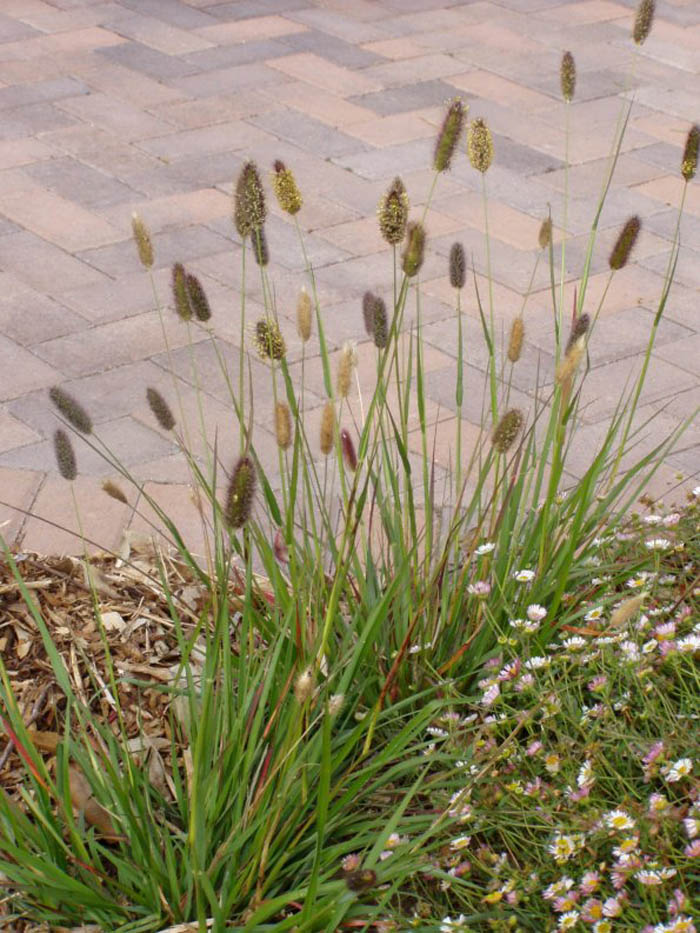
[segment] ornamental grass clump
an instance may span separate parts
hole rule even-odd
[[[532,279],[514,313],[502,308],[492,272],[487,174],[500,155],[483,118],[471,121],[462,146],[466,106],[452,100],[436,139],[430,187],[410,222],[407,188],[395,177],[379,204],[378,222],[387,260],[387,280],[353,283],[363,306],[334,321],[307,255],[302,191],[279,159],[264,184],[254,161],[246,161],[235,186],[230,249],[237,258],[238,302],[219,311],[183,261],[172,266],[172,294],[183,351],[167,346],[158,364],[173,381],[166,393],[144,386],[151,411],[189,473],[176,493],[193,501],[198,547],[160,504],[159,488],[123,463],[73,398],[58,388],[49,393],[64,424],[54,437],[59,474],[72,481],[78,474],[70,433],[104,457],[110,477],[102,489],[141,523],[157,522],[165,541],[146,558],[128,535],[113,560],[109,589],[85,561],[79,590],[86,603],[53,631],[59,597],[23,578],[31,562],[6,552],[0,589],[11,598],[12,634],[0,627],[0,717],[18,784],[0,796],[0,866],[12,915],[58,927],[154,933],[181,928],[224,930],[461,929],[547,930],[585,924],[598,933],[619,916],[625,929],[672,930],[691,915],[691,859],[697,857],[697,763],[687,738],[696,713],[698,502],[648,523],[629,515],[684,426],[652,450],[644,449],[635,413],[671,285],[679,234],[658,294],[644,367],[592,444],[586,435],[585,394],[601,350],[595,329],[606,299],[591,300],[592,264],[609,259],[606,282],[633,260],[640,219],[628,220],[609,255],[598,236],[608,184],[603,188],[581,265],[571,277],[551,235],[567,236],[566,207],[532,203],[532,217],[547,217],[532,244]],[[482,191],[484,239],[464,245],[430,237],[432,200],[450,167]],[[51,709],[31,723],[32,699],[17,696],[15,626],[28,627],[42,640],[32,650],[53,677]],[[265,185],[270,184],[297,244],[292,262],[267,250]],[[548,264],[545,330],[533,321],[538,262]],[[561,74],[564,120],[574,119],[575,70],[565,55]],[[681,163],[684,193],[696,174],[698,133],[691,128]],[[144,225],[134,224],[135,247],[148,276],[153,272]],[[434,326],[434,294],[453,300],[454,313]],[[58,639],[69,624],[80,635],[66,652]],[[208,436],[224,396],[228,412]],[[530,376],[523,363],[545,349]],[[622,140],[611,146],[613,168]]]

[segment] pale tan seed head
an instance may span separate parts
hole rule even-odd
[[[296,313],[297,329],[299,336],[304,343],[308,342],[312,332],[313,314],[311,297],[303,286],[298,297]]]
[[[644,593],[630,598],[621,603],[611,614],[609,623],[609,627],[614,628],[623,626],[627,622],[636,615],[637,612],[641,609],[648,594]]]
[[[555,377],[557,385],[563,386],[571,380],[577,369],[585,350],[585,341],[582,339],[578,339],[557,366]]]
[[[551,243],[552,239],[552,222],[551,217],[547,217],[541,224],[538,236],[539,247],[542,249],[548,248]]]
[[[521,315],[514,319],[511,329],[507,353],[508,359],[513,363],[517,362],[521,355],[524,336],[524,323]]]
[[[291,412],[288,405],[284,402],[278,401],[275,407],[275,432],[278,446],[284,450],[288,449],[291,444],[292,438],[292,425]]]
[[[416,275],[422,266],[425,254],[426,232],[425,228],[421,222],[410,222],[407,227],[406,243],[403,254],[402,261],[402,267],[404,272],[408,277],[412,277]]]
[[[477,118],[469,125],[467,141],[467,152],[471,166],[483,174],[487,171],[492,162],[494,153],[492,136],[484,118]]]
[[[299,705],[304,705],[312,696],[315,684],[313,672],[311,668],[306,668],[297,678],[294,685],[294,694]]]
[[[333,400],[329,400],[325,405],[321,416],[320,435],[320,449],[322,454],[326,456],[332,451],[334,439],[335,415]]]
[[[145,269],[152,269],[154,262],[154,252],[150,233],[145,223],[137,213],[132,213],[132,230],[140,262]]]
[[[337,393],[340,398],[346,398],[350,391],[353,373],[357,363],[357,352],[354,343],[348,341],[344,343],[339,360],[337,374]]]

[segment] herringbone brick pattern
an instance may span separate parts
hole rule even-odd
[[[170,392],[169,361],[180,373],[183,405],[194,424],[198,416],[190,372],[192,354],[200,370],[207,426],[226,458],[237,449],[225,387],[208,342],[200,335],[192,352],[185,347],[190,335],[169,308],[169,265],[180,260],[200,276],[212,303],[215,329],[238,364],[240,249],[230,216],[232,182],[246,158],[254,158],[266,173],[278,157],[293,169],[306,198],[300,219],[316,274],[331,351],[348,339],[365,340],[360,309],[363,291],[391,289],[391,257],[375,226],[376,201],[396,174],[403,176],[414,208],[422,208],[430,187],[433,144],[446,101],[459,94],[494,130],[495,161],[487,176],[496,323],[505,332],[530,286],[540,221],[552,209],[557,253],[566,238],[566,301],[571,304],[584,261],[589,230],[623,99],[636,100],[600,226],[586,301],[592,314],[607,293],[590,349],[591,375],[584,393],[585,419],[571,461],[572,480],[600,439],[626,379],[639,368],[668,262],[682,187],[679,159],[689,126],[700,119],[700,6],[696,0],[659,0],[652,36],[637,50],[630,39],[634,0],[86,0],[2,0],[0,18],[0,499],[57,524],[0,505],[1,533],[45,552],[80,550],[78,541],[58,526],[76,527],[69,495],[55,469],[50,438],[56,424],[46,389],[58,383],[80,398],[95,416],[100,436],[195,538],[198,529],[185,466],[170,437],[156,426],[143,398],[147,384]],[[436,459],[447,467],[454,447],[455,320],[445,258],[454,239],[464,242],[482,295],[487,291],[481,180],[462,152],[438,185],[427,218],[429,250],[422,277],[429,419],[438,425]],[[644,419],[660,412],[644,431],[639,449],[661,442],[700,402],[700,182],[688,186],[676,278],[658,335],[640,411]],[[80,443],[78,490],[85,533],[108,548],[116,547],[125,527],[146,528],[145,519],[105,496],[99,486],[107,471],[97,454]],[[530,406],[537,372],[551,381],[553,366],[548,270],[539,263],[526,308],[526,349],[514,373],[512,398]],[[304,261],[293,227],[272,203],[268,234],[278,307],[295,373],[300,355],[293,328],[295,296],[305,280]],[[700,463],[700,427],[696,420],[659,473],[652,490],[669,498],[680,477],[693,486]],[[165,304],[166,352],[149,276],[140,269],[130,233],[131,211],[142,214],[155,235],[157,290]],[[623,221],[639,213],[643,231],[631,264],[609,281],[606,256]],[[275,464],[268,372],[255,362],[257,446]],[[467,377],[480,387],[485,367],[475,300],[466,299]],[[558,64],[566,48],[575,56],[579,73],[566,134]],[[307,363],[309,424],[316,424],[325,395],[315,349]],[[471,392],[464,438],[470,439],[480,416],[478,392]],[[260,287],[250,286],[249,314],[261,313]],[[361,378],[371,379],[371,366],[360,364]]]

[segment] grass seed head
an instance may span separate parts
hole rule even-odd
[[[387,346],[388,340],[388,321],[386,305],[383,299],[375,295],[372,310],[372,334],[375,346],[379,349],[383,349]]]
[[[468,158],[472,167],[484,174],[491,165],[494,153],[492,135],[484,119],[476,118],[470,125],[468,130],[467,147]]]
[[[263,187],[256,164],[251,160],[244,164],[238,178],[234,195],[234,209],[233,218],[237,231],[242,239],[261,228],[266,218],[267,212]]]
[[[297,329],[300,338],[305,344],[310,339],[313,319],[311,299],[306,289],[302,287],[298,297],[296,313]]]
[[[698,161],[698,157],[700,141],[700,127],[696,124],[691,127],[688,133],[683,154],[681,168],[681,173],[686,182],[692,180],[696,173]]]
[[[110,480],[107,480],[102,483],[102,488],[105,493],[113,499],[124,504],[128,504],[128,500],[125,494],[117,484]]]
[[[59,472],[64,479],[71,481],[75,479],[77,475],[77,467],[75,455],[71,440],[67,433],[61,429],[57,429],[54,433],[54,449]]]
[[[176,422],[169,405],[159,391],[149,386],[146,393],[149,406],[158,423],[164,430],[168,431],[172,430]]]
[[[303,200],[292,171],[288,169],[282,161],[276,160],[273,166],[272,186],[280,208],[285,212],[293,216],[298,213],[302,206]]]
[[[376,873],[370,869],[360,869],[347,873],[345,876],[346,885],[351,891],[358,892],[368,891],[376,885],[377,879]]]
[[[555,375],[555,380],[558,386],[563,386],[569,383],[577,369],[585,350],[585,341],[582,339],[577,339],[572,345],[558,365]]]
[[[50,388],[49,395],[50,399],[54,405],[72,427],[81,433],[88,435],[92,433],[93,428],[92,421],[88,413],[78,401],[70,394],[57,386]]]
[[[255,325],[253,341],[255,347],[261,358],[270,360],[279,361],[283,359],[286,354],[286,345],[278,324],[275,321],[262,318]]]
[[[492,435],[492,439],[493,445],[500,454],[506,453],[514,443],[521,429],[523,422],[523,413],[519,410],[514,408],[506,411],[497,424]]]
[[[541,249],[548,248],[552,240],[552,222],[551,217],[547,217],[541,224],[538,236],[538,242]]]
[[[343,456],[346,465],[350,471],[355,472],[358,462],[354,444],[350,435],[346,429],[340,430],[340,439]]]
[[[574,95],[576,82],[576,68],[573,56],[570,51],[565,51],[563,54],[560,67],[560,83],[563,98],[568,102],[572,100]]]
[[[453,156],[463,132],[467,109],[460,97],[451,101],[441,127],[437,138],[434,156],[434,169],[438,172],[443,172],[449,170]]]
[[[375,296],[371,291],[367,290],[363,295],[362,304],[362,311],[365,330],[368,336],[373,336],[374,320],[374,308]]]
[[[524,336],[524,324],[522,316],[520,315],[514,319],[511,329],[507,353],[508,359],[513,363],[517,362],[521,355]]]
[[[407,232],[406,243],[403,255],[403,262],[402,267],[405,274],[409,277],[415,276],[421,268],[424,258],[425,249],[426,233],[424,226],[419,222],[413,222],[407,225]]]
[[[455,242],[451,247],[449,255],[449,271],[450,283],[452,287],[459,289],[464,287],[466,279],[466,259],[464,249],[460,242]]]
[[[265,228],[261,227],[253,232],[251,237],[254,256],[256,262],[259,266],[264,267],[268,265],[270,256],[267,238]]]
[[[310,668],[306,668],[297,678],[294,685],[294,695],[299,705],[303,706],[312,696],[315,684],[313,672]]]
[[[632,34],[634,42],[639,45],[643,44],[650,32],[652,27],[655,10],[655,0],[641,0],[636,13]]]
[[[396,176],[386,193],[380,200],[378,208],[379,225],[381,234],[385,241],[391,245],[397,245],[402,242],[406,232],[409,208],[409,202],[405,187],[401,179]]]
[[[354,344],[348,341],[346,341],[342,348],[338,366],[337,377],[337,393],[339,397],[344,398],[348,396],[351,387],[352,377],[357,361],[357,352]]]
[[[144,222],[137,213],[132,213],[132,230],[140,262],[145,269],[151,269],[154,264],[154,252],[150,233]]]
[[[614,246],[609,258],[609,265],[612,270],[620,270],[627,264],[629,257],[637,239],[641,226],[641,222],[639,216],[632,216],[625,224]]]
[[[237,462],[232,473],[228,487],[224,512],[224,516],[229,526],[234,529],[241,529],[251,517],[257,481],[254,463],[249,456],[244,455]]]
[[[284,450],[288,449],[291,444],[292,438],[292,425],[291,412],[289,406],[283,402],[277,402],[275,408],[275,432],[278,446]]]
[[[643,605],[646,598],[647,593],[642,593],[624,601],[612,612],[609,622],[609,627],[612,628],[620,627],[633,618]]]
[[[186,321],[190,320],[193,314],[189,296],[189,291],[187,285],[187,275],[184,267],[182,263],[175,263],[172,268],[172,287],[174,304],[176,312],[182,321]]]
[[[333,447],[335,416],[333,400],[328,400],[325,405],[321,416],[320,437],[320,449],[322,454],[326,457],[330,453]]]
[[[185,279],[188,298],[191,309],[198,321],[205,322],[211,318],[211,309],[205,292],[198,278],[192,274],[186,273]]]
[[[565,351],[565,355],[570,353],[574,347],[583,340],[588,332],[590,325],[590,316],[584,313],[577,317],[572,327]]]

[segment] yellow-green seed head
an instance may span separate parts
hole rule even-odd
[[[248,236],[255,230],[259,230],[264,223],[267,213],[263,188],[256,164],[249,160],[244,165],[240,173],[236,186],[234,197],[234,221],[237,231],[242,239]]]
[[[190,307],[193,312],[196,319],[202,322],[208,321],[211,317],[211,309],[205,292],[198,278],[192,274],[186,273],[185,279],[188,298]]]
[[[291,444],[292,438],[292,424],[291,413],[288,405],[283,402],[277,402],[275,408],[275,431],[277,443],[280,448],[284,450],[288,449]]]
[[[409,202],[405,187],[401,179],[396,177],[384,196],[379,200],[378,213],[380,232],[385,241],[391,245],[397,245],[402,242],[405,235],[409,210]]]
[[[88,435],[92,433],[92,422],[90,416],[80,403],[70,394],[56,385],[49,390],[49,396],[52,402],[70,425],[81,433]]]
[[[562,57],[560,68],[560,83],[563,98],[568,102],[572,100],[574,95],[576,83],[576,70],[574,58],[570,51],[565,51]]]
[[[639,45],[643,44],[650,32],[652,27],[655,10],[655,0],[641,0],[636,13],[632,36],[635,43]]]
[[[303,200],[292,172],[279,159],[274,162],[274,170],[272,178],[273,189],[281,209],[292,216],[298,213],[302,206]]]
[[[175,263],[172,268],[172,287],[175,310],[181,320],[186,321],[192,319],[192,308],[190,303],[189,292],[187,285],[187,275],[184,266],[180,263]]]
[[[449,270],[450,284],[455,288],[460,289],[464,287],[466,279],[466,259],[464,249],[461,243],[455,242],[450,249],[449,260]]]
[[[329,455],[333,448],[335,417],[334,405],[331,399],[325,405],[322,413],[320,431],[320,447],[321,453],[325,456]]]
[[[132,230],[138,253],[139,259],[144,268],[151,269],[154,263],[154,252],[150,232],[143,221],[138,214],[132,213]]]
[[[625,224],[614,246],[609,258],[609,265],[612,270],[618,270],[622,268],[627,264],[629,257],[637,239],[641,226],[641,222],[639,216],[632,216]]]
[[[548,248],[552,240],[552,222],[551,217],[547,217],[541,224],[538,236],[538,242],[541,249]]]
[[[524,419],[521,411],[517,409],[509,409],[500,419],[495,428],[492,437],[492,442],[497,451],[502,454],[508,451],[515,441],[521,429]]]
[[[176,422],[169,405],[159,391],[149,386],[146,393],[149,406],[157,422],[164,430],[168,431],[172,430]]]
[[[311,298],[305,288],[302,287],[298,297],[296,313],[297,329],[299,336],[304,343],[308,342],[311,336],[313,319]]]
[[[689,131],[684,149],[681,168],[681,173],[686,182],[692,180],[696,173],[698,161],[698,157],[700,141],[700,126],[694,124]]]
[[[61,429],[57,429],[54,434],[54,449],[59,472],[64,479],[71,481],[75,479],[77,475],[77,468],[75,455],[70,437]]]
[[[255,260],[258,265],[262,267],[267,266],[269,262],[269,250],[264,226],[252,232],[251,241]]]
[[[437,138],[434,156],[434,169],[438,172],[449,170],[453,156],[463,132],[467,109],[461,99],[457,98],[450,103]]]
[[[405,274],[409,277],[415,276],[421,268],[424,259],[426,235],[425,229],[422,223],[418,222],[413,222],[407,225],[406,243],[403,255],[403,260],[402,267]]]
[[[514,319],[511,329],[507,353],[509,361],[513,363],[517,362],[520,358],[522,351],[524,336],[524,324],[522,316],[519,316]]]
[[[263,318],[258,321],[255,326],[253,340],[254,345],[261,358],[277,361],[283,359],[286,354],[286,345],[282,334],[278,325],[275,321]]]
[[[491,132],[483,118],[477,118],[469,125],[467,143],[467,151],[470,163],[474,168],[483,174],[487,171],[492,162],[494,153]]]
[[[250,456],[244,455],[237,462],[232,473],[227,492],[224,514],[226,521],[231,528],[236,529],[242,528],[251,516],[257,481],[255,467]]]

